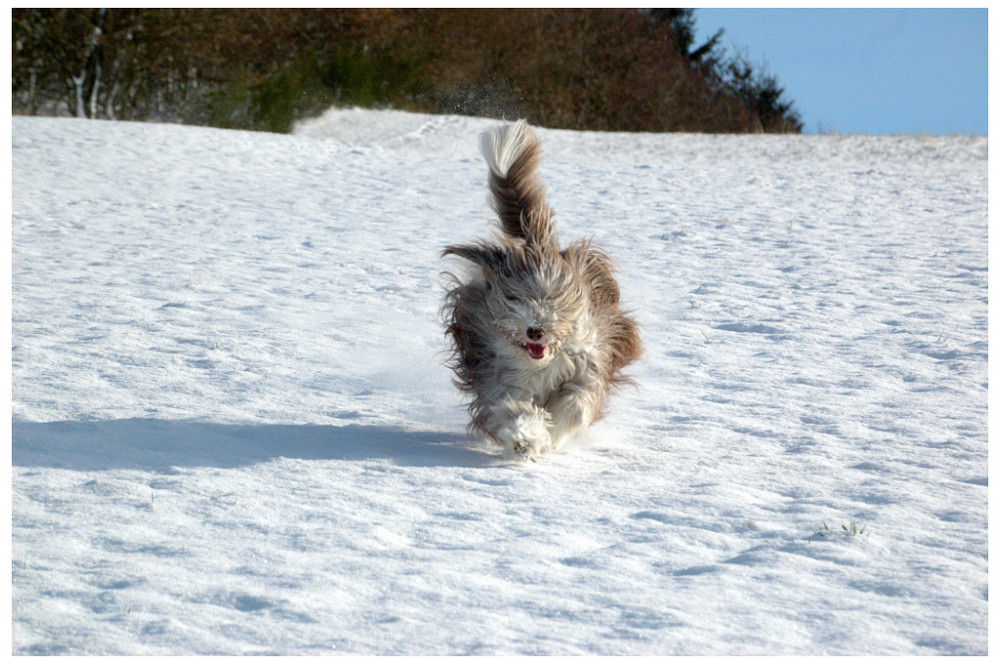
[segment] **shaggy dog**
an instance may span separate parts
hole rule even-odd
[[[470,274],[463,280],[452,275],[442,312],[454,351],[449,365],[455,374],[454,384],[471,396],[469,433],[482,433],[503,446],[507,454],[521,460],[535,459],[536,454],[556,449],[569,436],[584,429],[600,417],[607,393],[625,379],[620,370],[638,357],[642,349],[635,322],[622,312],[610,257],[581,240],[560,249],[543,186],[537,173],[542,143],[523,120],[486,131],[480,136],[480,149],[488,165],[492,207],[498,215],[502,233],[495,241],[446,247],[442,256],[455,255],[471,264]]]

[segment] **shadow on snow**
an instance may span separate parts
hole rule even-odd
[[[500,456],[474,447],[464,434],[426,431],[412,431],[396,427],[355,425],[333,426],[311,425],[235,425],[150,419],[123,419],[91,422],[69,421],[45,423],[14,422],[12,426],[12,457],[14,466],[62,468],[85,471],[120,469],[163,471],[175,467],[207,467],[232,468],[251,465],[280,457],[309,460],[346,461],[385,459],[402,466],[444,466],[481,467],[500,462]]]

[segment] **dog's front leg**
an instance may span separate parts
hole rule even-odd
[[[571,380],[564,383],[546,402],[546,408],[550,415],[549,432],[553,449],[558,448],[568,437],[590,425],[599,414],[604,395],[603,383],[593,371],[583,371]]]
[[[515,391],[504,395],[490,407],[487,428],[495,439],[502,444],[508,456],[523,459],[533,458],[536,454],[547,451],[551,448],[550,425],[550,414],[533,403],[530,394]]]

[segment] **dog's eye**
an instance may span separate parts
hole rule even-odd
[[[519,299],[514,295],[510,294],[505,294],[506,301],[515,302]]]

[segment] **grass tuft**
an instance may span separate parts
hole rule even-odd
[[[853,520],[848,524],[841,524],[841,529],[847,536],[854,537],[862,535],[868,535],[869,533],[867,524],[863,523],[859,524]],[[830,528],[824,520],[821,528],[813,528],[813,538],[827,538],[832,537],[841,531]]]

